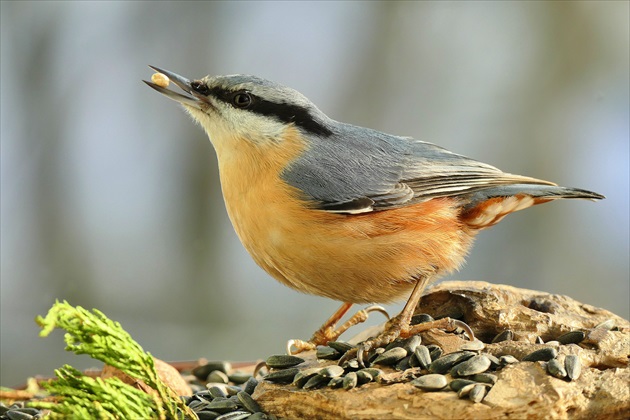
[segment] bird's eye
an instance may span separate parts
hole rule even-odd
[[[232,102],[235,107],[242,108],[246,108],[250,106],[252,102],[252,97],[250,93],[246,92],[240,92],[242,93],[238,93],[233,97]]]

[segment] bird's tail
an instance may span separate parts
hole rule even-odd
[[[496,186],[474,192],[468,196],[462,209],[461,218],[469,227],[481,229],[497,224],[507,214],[539,204],[558,199],[587,199],[592,201],[604,199],[603,195],[591,191],[575,188],[562,187],[556,185],[534,184],[510,184]]]

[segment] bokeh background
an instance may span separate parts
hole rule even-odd
[[[145,348],[164,360],[209,359],[253,360],[282,351],[288,338],[308,338],[339,303],[298,293],[279,285],[253,263],[233,232],[223,205],[214,152],[204,133],[176,105],[141,83],[152,75],[148,63],[194,78],[210,74],[250,73],[297,88],[334,119],[430,141],[509,171],[596,191],[608,197],[603,202],[557,202],[513,215],[491,230],[481,234],[465,268],[450,278],[486,280],[567,295],[629,317],[629,2],[101,2],[1,2],[1,385],[16,387],[32,374],[48,375],[66,361],[80,368],[97,365],[86,356],[66,355],[61,332],[40,340],[34,316],[45,313],[56,298],[102,311],[120,322]]]

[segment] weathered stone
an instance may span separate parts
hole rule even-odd
[[[473,404],[468,398],[458,399],[456,393],[449,390],[438,392],[421,392],[408,381],[385,386],[372,382],[349,391],[326,388],[310,391],[298,390],[293,386],[281,386],[263,381],[256,388],[254,398],[266,412],[285,418],[381,419],[386,418],[406,419],[427,418],[439,419],[468,418],[498,419],[503,418],[630,418],[630,370],[628,366],[628,343],[630,339],[630,322],[607,311],[574,301],[568,297],[478,282],[444,282],[430,289],[421,301],[416,313],[427,313],[438,319],[444,315],[442,308],[452,306],[463,314],[460,319],[468,324],[482,341],[489,343],[499,330],[511,329],[517,341],[506,341],[486,345],[484,352],[498,357],[511,355],[520,360],[526,355],[547,345],[534,343],[538,334],[546,340],[555,340],[567,331],[578,330],[586,332],[587,338],[579,344],[559,345],[557,359],[566,361],[567,355],[579,355],[581,374],[574,380],[561,380],[549,375],[543,362],[507,364],[493,373],[499,378],[492,388],[484,384],[486,394],[481,403]],[[445,354],[459,350],[460,345],[446,337],[451,334],[443,331],[420,333],[426,346],[448,342],[444,347]],[[613,319],[595,334],[589,335],[597,325]],[[301,354],[309,362],[316,362],[312,352]],[[391,367],[383,367],[384,376],[396,374]]]

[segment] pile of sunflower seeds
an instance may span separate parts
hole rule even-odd
[[[292,384],[298,388],[307,389],[315,389],[324,387],[350,389],[372,382],[384,384],[407,382],[426,392],[449,390],[456,392],[459,398],[467,398],[476,403],[481,402],[499,378],[496,372],[509,365],[521,362],[543,362],[548,373],[554,377],[570,381],[579,378],[581,370],[580,357],[573,355],[567,355],[562,363],[558,357],[557,346],[569,344],[577,344],[586,338],[582,331],[572,331],[544,344],[548,346],[527,354],[519,360],[515,356],[507,354],[498,357],[482,351],[485,345],[479,341],[469,343],[458,351],[446,355],[438,345],[423,345],[420,334],[407,339],[395,341],[384,348],[377,348],[369,352],[365,366],[359,366],[356,358],[345,361],[340,365],[330,365],[323,367],[297,367],[306,361],[296,356],[282,355],[271,356],[265,361],[270,372],[263,377],[265,381],[280,384]],[[336,341],[317,348],[316,355],[320,361],[337,360],[356,346],[340,341]],[[491,343],[514,340],[514,333],[509,329],[497,335]],[[427,314],[422,319],[432,320]]]
[[[189,383],[195,392],[191,397],[181,397],[185,402],[197,415],[200,420],[261,420],[266,419],[273,420],[278,418],[272,415],[265,414],[259,405],[252,397],[253,392],[258,384],[258,380],[253,375],[238,371],[233,371],[229,362],[210,362],[196,368],[191,372],[197,380]]]
[[[18,402],[8,406],[0,402],[0,420],[30,420],[41,419],[43,415],[42,411],[36,408],[26,407],[24,402]]]

